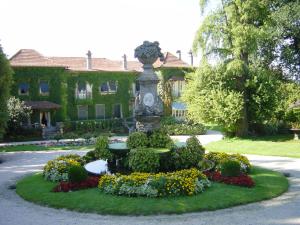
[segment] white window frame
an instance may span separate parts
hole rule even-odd
[[[88,110],[88,105],[77,105],[77,112],[78,120],[88,120],[89,111]],[[79,108],[81,107],[86,107],[87,111],[86,109],[86,118],[80,118],[80,112]]]
[[[95,107],[95,115],[96,119],[105,119],[106,117],[105,108],[105,104],[96,104]],[[97,113],[97,106],[103,106],[104,110],[104,114],[103,118],[98,118]]]

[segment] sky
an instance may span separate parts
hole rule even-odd
[[[159,42],[163,52],[169,51],[176,55],[176,50],[181,50],[183,60],[190,63],[190,58],[188,53],[191,48],[195,34],[200,24],[201,20],[199,0],[78,0],[0,0],[1,7],[0,20],[0,42],[5,53],[10,57],[16,53],[19,49],[34,49],[46,56],[80,56],[85,57],[88,50],[91,50],[93,57],[102,57],[112,59],[121,60],[122,55],[126,54],[129,60],[134,60],[134,49],[146,40]],[[198,57],[194,57],[195,65],[198,61]]]

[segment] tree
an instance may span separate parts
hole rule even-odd
[[[1,45],[0,46],[0,140],[2,139],[5,132],[5,129],[7,125],[8,116],[7,111],[7,101],[9,97],[10,93],[10,89],[12,84],[12,76],[13,72],[7,59],[4,53],[3,53]]]
[[[300,11],[300,0],[279,0],[273,2],[271,10],[270,19],[264,26],[267,34],[266,39],[259,43],[260,47],[259,55],[265,64],[272,67],[282,71],[286,77],[300,80]]]
[[[274,71],[267,65],[260,63],[261,59],[262,44],[265,40],[269,40],[270,29],[266,29],[268,25],[273,24],[272,16],[275,10],[278,10],[274,5],[276,1],[270,0],[221,0],[219,7],[210,12],[205,12],[207,4],[213,1],[205,0],[201,0],[200,5],[203,13],[207,14],[196,35],[194,43],[194,52],[200,50],[202,55],[203,61],[200,69],[191,79],[187,89],[198,86],[202,88],[192,94],[189,90],[184,95],[184,99],[188,104],[188,109],[201,105],[210,109],[206,111],[207,116],[199,115],[199,118],[207,122],[218,122],[225,126],[228,130],[238,136],[246,136],[249,132],[249,125],[256,123],[263,123],[271,116],[278,101],[278,97],[276,94],[280,85]],[[217,66],[209,66],[207,62],[214,58]],[[213,118],[213,114],[220,119]],[[210,102],[206,101],[210,98]]]
[[[27,123],[30,116],[32,112],[31,107],[26,106],[24,101],[22,101],[19,99],[14,97],[10,97],[7,103],[7,110],[9,119],[8,122],[8,128],[10,132],[16,131],[17,130],[21,128],[23,123]]]

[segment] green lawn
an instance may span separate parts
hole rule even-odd
[[[153,198],[137,197],[131,197],[117,196],[101,193],[98,188],[88,189],[79,191],[64,193],[56,193],[50,192],[56,184],[43,180],[41,173],[26,177],[17,183],[17,193],[26,200],[39,204],[50,206],[56,208],[66,208],[72,210],[83,212],[93,212],[103,214],[131,215],[176,214],[191,212],[213,210],[259,201],[275,197],[285,192],[288,188],[288,181],[284,176],[277,172],[255,167],[252,171],[251,175],[257,184],[254,188],[248,188],[215,183],[203,193],[194,196],[186,197]]]
[[[214,151],[231,153],[252,154],[261,155],[280,156],[300,158],[300,141],[293,140],[293,135],[280,135],[276,136],[271,136],[256,138],[250,138],[240,139],[238,138],[226,139],[216,142],[210,143],[204,147],[209,151]]]
[[[47,146],[28,145],[22,145],[18,146],[0,147],[0,152],[9,152],[28,151],[34,151],[59,150],[90,150],[94,149],[94,147],[93,145],[85,146]]]

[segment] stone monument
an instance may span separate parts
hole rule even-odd
[[[161,61],[165,58],[161,52],[161,49],[158,42],[154,42],[144,41],[142,45],[138,46],[135,50],[135,56],[143,65],[143,71],[136,80],[139,82],[140,90],[136,97],[135,102],[135,109],[136,129],[139,131],[146,132],[151,131],[160,127],[160,119],[163,114],[163,104],[161,99],[158,94],[157,90],[157,86],[159,82],[159,78],[154,71],[153,64],[159,57]]]

